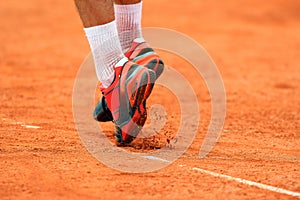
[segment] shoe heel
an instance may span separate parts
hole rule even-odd
[[[149,75],[147,71],[143,71],[141,75],[141,79],[139,81],[137,90],[136,103],[136,107],[139,107],[140,104],[142,104],[145,98],[145,96],[150,96],[146,94],[149,92],[148,91],[148,85],[151,79],[150,76],[151,78],[150,73]]]
[[[160,61],[157,67],[156,74],[156,79],[158,79],[161,75],[164,69],[164,63],[161,61]]]
[[[162,60],[155,59],[153,60],[145,66],[145,67],[154,71],[155,73],[156,71],[156,79],[159,78],[159,77],[162,73],[164,69],[164,64]]]
[[[146,82],[143,84],[146,84],[146,89],[143,100],[143,102],[146,101],[146,100],[150,95],[154,86],[154,85],[156,78],[156,74],[153,70],[149,70],[148,68],[148,72],[147,74],[148,78],[147,83]]]
[[[137,108],[148,98],[152,91],[153,86],[156,79],[156,76],[154,71],[147,69],[143,69],[143,70],[140,75],[140,79],[137,80],[139,81],[135,83],[136,86],[135,91],[133,97],[135,100],[134,107]]]

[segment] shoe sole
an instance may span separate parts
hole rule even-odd
[[[137,64],[141,65],[156,72],[156,80],[162,73],[164,68],[164,64],[163,62],[153,49],[148,46],[147,43],[142,43],[137,45],[130,56],[131,59],[132,57],[132,61],[136,63]],[[139,52],[136,50],[140,49],[140,51]],[[147,63],[146,65],[144,64]]]
[[[154,71],[155,71],[156,75],[156,79],[159,78],[159,77],[162,73],[164,69],[164,64],[161,60],[157,61],[158,60],[152,60],[152,61],[148,63],[145,67]]]
[[[123,144],[130,143],[137,135],[140,131],[146,119],[145,103],[152,91],[156,77],[155,72],[140,66],[136,65],[136,69],[128,76],[125,80],[121,78],[120,87],[121,93],[126,95],[120,95],[120,117],[117,124],[115,136],[118,143]],[[145,115],[142,120],[140,121],[141,115]],[[143,108],[144,112],[140,112],[141,108]],[[129,92],[128,88],[131,88]]]

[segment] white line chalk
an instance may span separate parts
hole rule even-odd
[[[142,157],[147,159],[159,161],[167,163],[172,163],[170,161],[160,158],[153,156],[142,156]]]
[[[268,185],[247,180],[241,178],[237,178],[227,175],[225,175],[217,173],[202,169],[198,168],[191,168],[196,171],[197,171],[214,176],[214,177],[223,178],[229,180],[234,181],[245,184],[250,186],[254,186],[259,188],[271,191],[296,197],[300,198],[300,193],[291,191],[284,189]]]
[[[42,128],[38,126],[26,125],[21,125],[24,127],[30,129],[37,129]]]
[[[296,197],[300,199],[300,193],[296,192],[295,192],[281,188],[276,187],[248,180],[240,178],[233,177],[228,175],[221,174],[213,172],[199,168],[193,167],[192,170],[198,171],[212,176],[229,180],[241,183],[246,185],[258,187],[258,188],[271,191],[274,192],[291,196]],[[159,161],[167,163],[171,163],[172,162],[158,157],[152,156],[142,156],[142,157],[147,159]],[[186,165],[180,164],[179,167],[189,167]]]
[[[30,129],[37,129],[41,128],[40,126],[26,125],[25,122],[16,122],[16,121],[5,118],[2,118],[2,121],[6,121],[6,123],[9,123],[13,125],[20,125],[22,127]]]

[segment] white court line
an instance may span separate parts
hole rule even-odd
[[[42,128],[38,126],[26,125],[20,125],[23,127],[30,129],[37,129]]]
[[[20,125],[22,127],[29,129],[37,129],[42,128],[40,126],[36,126],[30,125],[25,124],[25,122],[19,122],[11,121],[10,124],[15,125]],[[4,121],[8,120],[6,118],[2,118],[3,122]]]
[[[147,159],[159,161],[167,163],[170,163],[170,161],[160,158],[153,156],[142,156],[142,158],[146,158]]]
[[[261,189],[268,190],[270,191],[288,195],[290,196],[297,197],[300,199],[300,193],[272,186],[256,182],[247,180],[246,179],[238,178],[227,175],[217,173],[206,170],[199,168],[194,167],[192,170],[198,171],[212,176],[229,180],[234,181],[248,185],[257,187]],[[172,163],[170,161],[156,157],[152,156],[142,156],[142,157],[147,159],[159,161],[168,163]],[[183,167],[187,165],[184,165],[180,164],[179,167]]]
[[[2,118],[2,121],[6,121],[6,122],[11,124],[14,125],[20,125],[22,127],[29,129],[38,129],[42,128],[40,126],[36,126],[30,125],[25,124],[25,122],[16,122],[16,121],[5,118]]]
[[[241,178],[237,178],[227,175],[225,175],[217,173],[202,169],[198,168],[191,168],[194,170],[211,175],[215,177],[222,178],[229,180],[234,181],[245,184],[251,186],[255,186],[259,188],[275,192],[292,196],[300,198],[300,193],[295,192],[280,188],[264,184],[252,181],[246,180]]]

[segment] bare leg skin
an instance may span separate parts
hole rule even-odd
[[[126,5],[139,3],[142,1],[140,0],[115,0],[115,2],[114,0],[115,4],[122,5]]]
[[[113,0],[75,0],[75,4],[77,8],[82,21],[85,28],[91,27],[99,25],[106,24],[113,21],[115,19],[114,14]]]

